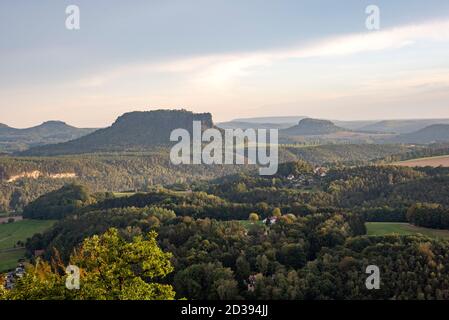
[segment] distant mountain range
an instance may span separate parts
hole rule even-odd
[[[387,120],[381,121],[358,128],[359,130],[368,131],[390,133],[405,134],[414,132],[436,124],[449,124],[449,119],[423,119],[419,120]]]
[[[201,121],[204,129],[213,127],[212,115],[209,113],[196,114],[185,110],[157,110],[145,112],[134,112],[126,113],[118,118],[110,127],[104,128],[77,139],[63,143],[32,148],[21,153],[23,155],[55,155],[97,152],[122,151],[141,150],[149,147],[160,146],[165,146],[170,144],[170,134],[174,129],[183,128],[191,132],[193,131],[193,121]]]
[[[369,126],[368,131],[366,126],[364,130],[349,130],[336,125],[332,122],[327,120],[307,119],[303,119],[297,125],[287,129],[280,130],[280,136],[287,137],[287,141],[301,141],[299,138],[303,141],[314,140],[318,140],[323,143],[327,142],[370,143],[381,143],[428,144],[449,141],[449,124],[434,124],[410,133],[398,134],[388,134],[379,130],[380,126]],[[375,133],[373,129],[379,129]]]
[[[331,120],[335,125],[348,130],[363,132],[398,134],[402,134],[411,133],[435,124],[449,124],[449,119],[409,119],[405,120],[382,120],[378,121],[374,120],[347,121],[337,120]],[[237,119],[223,123],[218,123],[216,126],[230,128],[237,128],[243,123],[247,126],[254,123],[256,128],[262,125],[265,128],[274,128],[283,129],[295,126],[300,121],[308,117],[300,116],[293,116],[289,117],[264,117]]]
[[[48,121],[34,127],[23,129],[12,128],[4,124],[0,124],[0,151],[9,152],[18,151],[41,145],[63,142],[78,138],[96,130],[97,129],[83,128],[77,128],[60,121]]]
[[[262,123],[246,122],[232,121],[230,122],[225,122],[219,123],[218,122],[217,127],[224,129],[237,129],[239,128],[244,130],[247,129],[251,128],[256,129],[285,129],[294,126],[294,124],[290,123]]]
[[[230,122],[236,122],[257,123],[263,123],[268,124],[266,123],[275,124],[296,124],[303,119],[307,118],[309,117],[303,116],[283,116],[279,117],[259,117],[245,118],[235,119]]]
[[[132,151],[143,150],[157,146],[166,146],[170,144],[169,138],[172,131],[178,128],[184,128],[191,132],[193,120],[201,121],[204,129],[215,127],[210,113],[204,113],[198,114],[184,110],[156,110],[144,112],[132,112],[122,115],[109,127],[102,129],[79,129],[58,121],[50,121],[36,127],[25,129],[16,129],[0,123],[0,146],[3,152],[20,151],[19,155],[29,155],[44,156],[98,152]],[[327,120],[298,117],[272,117],[264,118],[239,119],[216,125],[224,129],[247,128],[278,129],[281,143],[375,143],[381,144],[390,143],[423,144],[449,141],[449,124],[444,123],[449,120],[396,120],[375,122],[367,121],[339,121],[335,122]],[[436,121],[444,122],[421,127],[425,125]],[[415,128],[419,128],[412,132],[407,132]],[[286,122],[299,120],[295,123]],[[392,131],[404,132],[398,133]]]

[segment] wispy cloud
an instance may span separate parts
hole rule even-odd
[[[189,75],[192,81],[211,86],[219,86],[234,78],[250,74],[253,68],[270,66],[279,61],[290,59],[298,59],[345,56],[370,52],[398,49],[424,41],[439,42],[449,42],[449,19],[413,25],[409,25],[377,31],[368,31],[364,33],[351,34],[325,39],[312,43],[293,46],[286,48],[227,54],[216,54],[165,61],[132,64],[97,73],[82,79],[77,83],[82,86],[93,87],[104,85],[110,82],[129,77],[152,75],[163,73],[183,73]]]

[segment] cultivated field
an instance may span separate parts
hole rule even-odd
[[[368,235],[375,235],[379,236],[392,234],[405,235],[420,234],[436,239],[449,239],[449,230],[441,230],[425,228],[417,227],[413,225],[406,223],[391,223],[375,222],[366,223],[367,231]]]
[[[16,266],[17,260],[23,257],[25,252],[24,248],[15,248],[18,241],[25,241],[36,233],[40,233],[51,227],[54,223],[54,221],[46,220],[23,220],[12,223],[0,225],[0,272],[7,270]]]
[[[21,248],[17,248],[19,249],[13,249],[5,251],[0,251],[0,272],[2,272],[7,271],[16,267],[19,259],[23,258],[25,254],[25,249]]]
[[[397,165],[411,167],[423,167],[427,166],[434,167],[442,166],[445,167],[449,167],[449,155],[444,155],[446,156],[441,156],[425,158],[414,159],[395,163],[393,164]]]

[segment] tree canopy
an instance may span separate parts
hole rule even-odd
[[[159,247],[156,240],[157,234],[151,231],[145,238],[141,235],[136,236],[129,242],[121,235],[117,229],[112,228],[100,236],[95,235],[85,239],[79,249],[75,249],[70,258],[70,264],[80,268],[80,284],[79,289],[68,290],[65,286],[67,278],[64,265],[56,253],[52,263],[39,260],[35,264],[27,267],[25,275],[20,279],[12,290],[3,292],[3,299],[35,300],[46,299],[114,300],[167,300],[174,299],[175,293],[170,285],[158,282],[174,270],[170,262],[171,254],[163,252]]]

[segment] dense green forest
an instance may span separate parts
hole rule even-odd
[[[407,220],[415,225],[420,226],[437,229],[445,229],[449,230],[449,211],[448,206],[444,206],[440,204],[434,203],[417,203],[409,208],[407,212]]]
[[[168,161],[168,151],[162,147],[144,152],[110,153],[52,157],[0,157],[0,173],[1,211],[18,211],[27,219],[58,220],[51,228],[28,239],[25,245],[27,258],[35,264],[13,290],[0,292],[7,299],[59,298],[64,299],[160,299],[449,299],[449,271],[444,263],[447,258],[449,243],[420,236],[367,236],[365,222],[407,222],[421,227],[449,229],[449,168],[412,168],[392,165],[388,163],[414,155],[424,155],[442,152],[441,145],[429,147],[350,145],[288,146],[280,147],[281,163],[277,174],[269,177],[259,176],[254,166],[172,166]],[[91,285],[75,293],[64,290],[65,274],[60,267],[75,262],[83,268],[83,281],[90,281]],[[365,285],[366,269],[370,264],[378,266],[382,274],[381,290],[368,290]],[[150,264],[161,266],[160,276],[148,277],[141,267],[126,269],[131,257],[118,247],[137,250],[131,264],[144,266]],[[92,261],[83,252],[99,254],[112,250],[104,259],[123,267],[112,269],[98,261]],[[120,288],[106,286],[98,270],[110,273],[110,281],[124,282]],[[158,258],[142,249],[142,243],[152,248]],[[36,259],[35,252],[43,253]]]
[[[379,161],[386,163],[409,160],[420,158],[440,156],[449,155],[449,147],[448,143],[439,143],[435,144],[424,146],[415,147],[410,149],[406,152],[398,152],[395,154],[389,155]]]
[[[338,166],[328,168],[323,175],[310,163],[302,161],[281,164],[278,174],[272,177],[261,177],[251,170],[218,177],[208,181],[197,180],[150,188],[145,192],[127,194],[100,193],[76,184],[69,184],[58,190],[44,195],[25,207],[24,212],[28,217],[59,220],[50,230],[34,236],[26,242],[27,257],[32,258],[35,250],[44,250],[43,259],[53,261],[56,255],[63,265],[70,262],[86,240],[109,232],[112,227],[127,244],[154,231],[158,234],[157,245],[164,252],[170,253],[172,271],[156,281],[173,291],[173,298],[204,299],[449,299],[449,271],[444,263],[448,258],[449,243],[444,240],[433,240],[424,236],[366,236],[365,221],[400,221],[433,228],[448,228],[449,188],[449,168],[411,168],[386,165]],[[368,265],[377,265],[381,271],[382,280],[380,290],[368,290],[365,285],[366,269]],[[62,281],[57,272],[51,275],[56,284]],[[113,298],[127,293],[117,293]],[[67,298],[83,298],[81,291],[80,296]]]
[[[23,211],[23,217],[27,219],[60,219],[80,209],[85,206],[95,202],[96,200],[94,196],[89,194],[89,192],[85,186],[73,185],[64,185],[61,189],[53,191],[40,197],[26,206]]]
[[[118,191],[146,191],[153,186],[189,182],[200,179],[206,180],[249,169],[242,166],[222,166],[188,165],[174,166],[169,163],[168,149],[159,149],[152,152],[138,153],[97,154],[74,156],[46,157],[0,157],[0,212],[9,211],[22,211],[25,205],[42,195],[60,188],[67,183],[80,183],[95,192]],[[38,177],[23,176],[24,174],[40,172]]]
[[[44,194],[60,188],[65,184],[74,182],[84,185],[94,192],[121,191],[147,191],[151,188],[158,185],[188,184],[200,180],[204,181],[241,172],[247,172],[252,170],[251,166],[241,166],[217,165],[213,166],[195,165],[174,166],[169,163],[168,149],[164,148],[153,148],[153,151],[137,152],[105,153],[52,157],[16,157],[6,156],[0,157],[0,212],[14,211],[21,212],[26,204]],[[290,162],[303,159],[314,166],[325,165],[337,167],[344,165],[359,165],[403,151],[410,151],[409,147],[390,145],[319,145],[317,146],[281,146],[279,156],[281,162]]]

